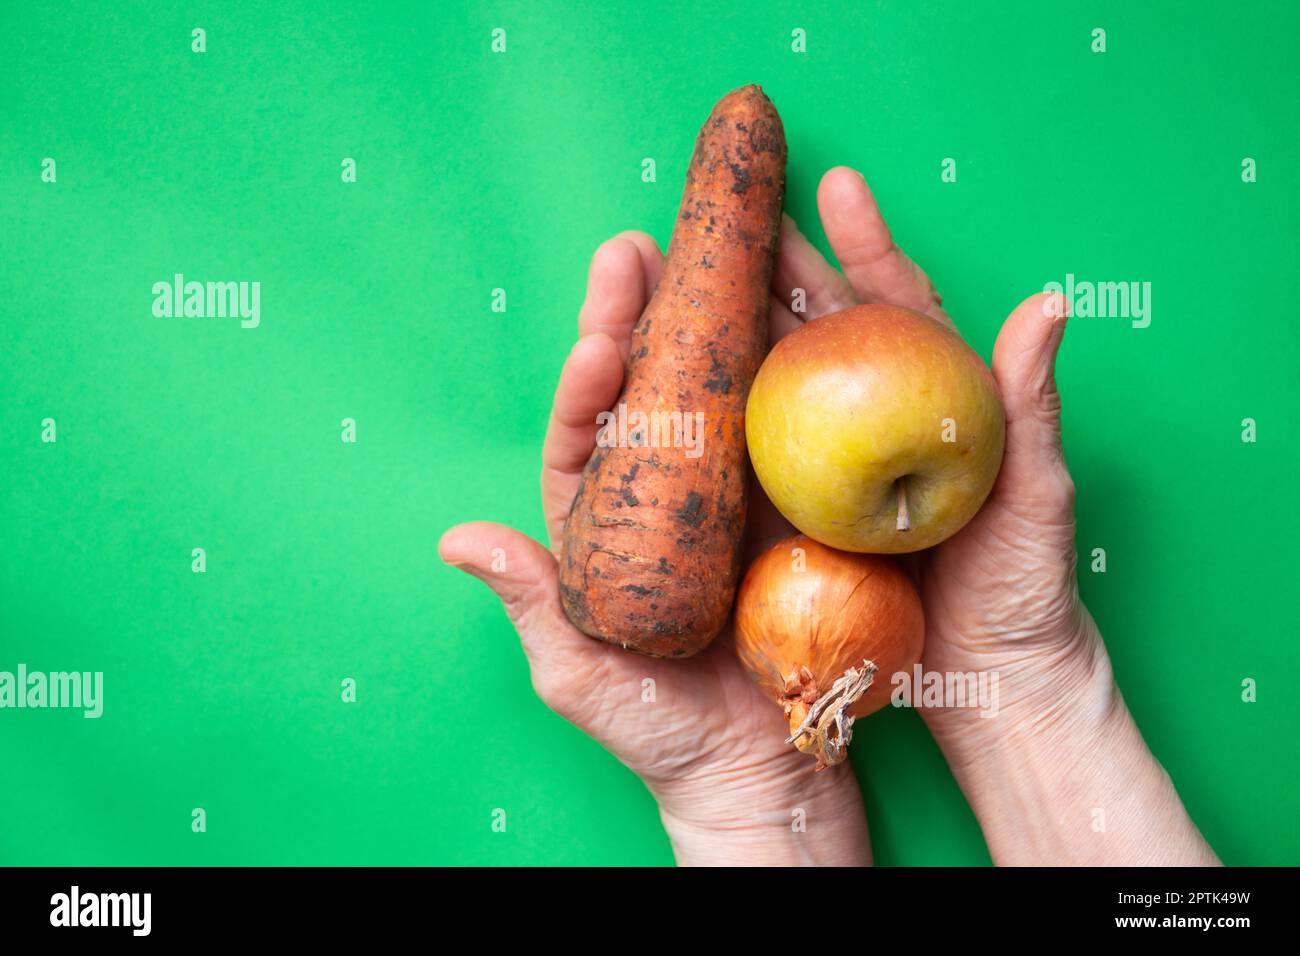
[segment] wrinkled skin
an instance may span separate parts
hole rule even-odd
[[[1065,326],[1063,297],[1040,294],[1023,301],[1002,325],[991,364],[1007,414],[1007,445],[1001,474],[983,510],[960,533],[915,560],[927,623],[925,670],[1000,672],[1001,717],[983,721],[974,710],[921,711],[978,814],[997,862],[1215,862],[1123,708],[1096,626],[1079,600],[1075,576],[1073,486],[1062,455],[1054,360]],[[788,746],[781,710],[762,695],[739,666],[727,631],[706,652],[686,661],[653,661],[589,639],[570,626],[559,604],[556,557],[542,545],[507,527],[477,521],[448,530],[439,547],[444,560],[484,580],[497,593],[521,636],[536,691],[549,706],[597,739],[645,782],[657,799],[679,863],[867,863],[871,856],[857,784],[847,763],[814,775],[810,759]],[[578,340],[561,374],[543,455],[542,499],[554,548],[596,435],[596,417],[617,399],[632,328],[657,280],[663,257],[650,236],[626,232],[602,245],[593,258]],[[870,191],[858,172],[841,167],[826,173],[817,195],[823,228],[844,273],[833,269],[787,217],[773,282],[772,340],[809,320],[864,301],[906,306],[951,324],[929,279],[895,244]],[[1075,833],[1049,833],[1054,823],[998,804],[998,796],[1017,780],[1044,810],[1087,820],[1044,767],[1099,767],[1098,792],[1123,791],[1127,817],[1138,820],[1137,835],[1115,834],[1101,853]],[[746,554],[793,532],[754,485]],[[788,824],[795,806],[808,812],[808,831],[793,839]],[[795,289],[806,290],[807,315],[797,317],[788,307]],[[1153,835],[1142,813],[1169,817],[1168,832]],[[655,703],[642,703],[643,680],[655,680]],[[505,571],[490,569],[495,547],[507,554]],[[1109,740],[1126,748],[1121,755],[1098,755]],[[984,765],[1001,768],[996,781],[979,776]],[[1017,825],[1036,830],[1030,839],[1007,829]]]
[[[743,832],[756,818],[775,813],[787,822],[794,806],[806,807],[813,796],[836,827],[824,826],[831,860],[843,863],[870,862],[865,823],[856,781],[846,766],[814,776],[812,760],[784,742],[788,732],[780,709],[761,694],[735,657],[729,625],[707,650],[685,661],[655,660],[597,642],[574,629],[565,616],[559,600],[555,556],[533,540],[500,525],[473,523],[449,530],[439,547],[445,560],[486,581],[498,593],[521,636],[536,692],[552,709],[596,738],[644,781],[658,799],[681,861],[692,857],[679,834],[719,827]],[[580,337],[562,371],[543,453],[542,502],[552,549],[559,552],[565,519],[596,437],[596,415],[616,402],[634,325],[658,279],[664,256],[646,234],[626,233],[603,244],[592,260],[587,297],[579,316]],[[751,480],[751,510],[747,527],[746,560],[764,545],[794,533]],[[775,336],[786,334],[800,323],[786,306],[773,301],[771,320]],[[506,571],[491,572],[493,548],[505,549]],[[655,681],[655,703],[643,703],[643,681]],[[810,265],[801,258],[789,262],[798,277]]]

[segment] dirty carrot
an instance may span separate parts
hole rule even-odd
[[[766,350],[771,275],[778,239],[785,177],[786,145],[780,117],[760,88],[752,84],[729,93],[714,108],[698,137],[661,279],[634,332],[621,396],[602,426],[566,524],[561,559],[561,599],[570,620],[586,634],[655,657],[687,657],[706,647],[726,623],[737,583],[747,506],[747,467],[744,414],[748,391]]]

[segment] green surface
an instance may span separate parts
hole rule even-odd
[[[436,560],[437,536],[460,518],[493,517],[540,536],[537,462],[553,386],[572,339],[590,253],[604,237],[634,227],[667,242],[695,132],[716,98],[741,83],[760,82],[782,112],[790,145],[788,209],[816,241],[815,184],[826,167],[844,162],[864,169],[902,245],[931,272],[955,320],[986,359],[1001,320],[1021,298],[1064,276],[1153,283],[1151,327],[1111,318],[1072,321],[1060,362],[1067,451],[1078,486],[1082,592],[1105,634],[1128,704],[1210,842],[1229,864],[1300,863],[1296,584],[1297,267],[1300,10],[1295,4],[1018,3],[751,4],[730,13],[696,4],[493,4],[470,10],[435,4],[137,3],[40,6],[5,2],[0,13],[0,450],[5,490],[0,502],[0,669],[103,670],[105,716],[90,721],[71,711],[0,710],[0,862],[15,864],[662,864],[672,860],[650,796],[620,764],[534,698],[518,641],[490,592]],[[915,713],[890,711],[861,724],[854,748],[881,864],[987,863],[975,820]],[[261,282],[261,323],[153,316],[151,286],[179,271],[194,279]],[[1085,571],[1093,547],[1109,554],[1105,576]],[[358,703],[340,702],[342,678],[358,680]],[[507,53],[490,52],[491,28],[507,29]],[[191,548],[207,549],[207,573],[191,573]],[[1241,703],[1242,679],[1258,680],[1258,703]],[[1258,421],[1258,443],[1240,441],[1242,418]],[[657,159],[658,183],[641,182],[642,158]],[[1258,182],[1242,183],[1242,157],[1258,160]],[[207,833],[191,833],[191,808],[207,810]],[[207,53],[190,52],[193,27],[207,29]],[[958,160],[958,182],[940,182],[943,158]],[[794,27],[807,30],[807,54],[789,51]],[[357,159],[358,182],[341,182],[342,158]],[[1107,53],[1089,50],[1096,26],[1107,29]],[[344,417],[357,420],[357,443],[340,441]],[[507,312],[490,310],[494,287],[507,289]],[[57,420],[57,443],[40,441],[44,418]],[[43,158],[57,160],[57,182],[41,181]],[[508,810],[507,832],[490,827],[495,807]]]

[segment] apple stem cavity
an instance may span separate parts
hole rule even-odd
[[[904,532],[910,530],[910,525],[905,480],[900,478],[898,481],[898,512],[897,517],[896,530]]]

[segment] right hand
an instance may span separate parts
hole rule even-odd
[[[980,819],[996,863],[1212,864],[1218,861],[1186,813],[1168,777],[1147,748],[1115,684],[1101,635],[1079,596],[1076,574],[1074,487],[1063,456],[1054,363],[1068,321],[1064,296],[1039,294],[1024,300],[1004,323],[994,348],[992,367],[1006,413],[1006,451],[996,484],[979,513],[953,537],[917,557],[926,624],[923,670],[943,674],[998,674],[997,716],[985,717],[972,707],[923,708],[921,712]],[[863,177],[843,167],[825,175],[819,191],[822,220],[848,281],[823,276],[823,286],[863,302],[882,302],[912,308],[954,327],[927,275],[898,248]]]

